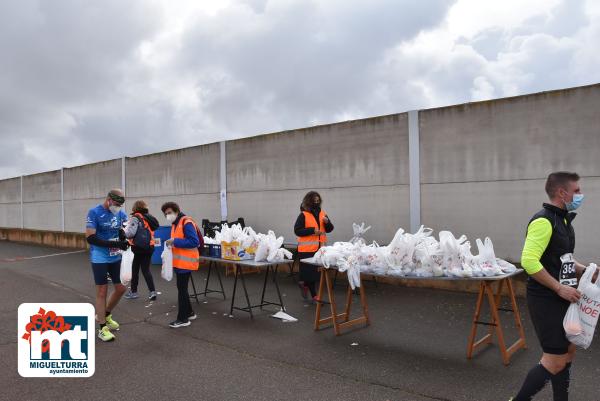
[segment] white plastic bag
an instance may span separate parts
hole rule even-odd
[[[261,235],[261,236],[258,243],[258,247],[256,247],[256,251],[254,254],[254,260],[258,262],[263,262],[268,259],[267,258],[269,255],[269,243],[268,239],[265,235]]]
[[[512,273],[516,271],[516,266],[502,259],[498,258],[496,258],[497,263],[498,265],[504,273]]]
[[[173,258],[172,249],[166,245],[161,255],[162,263],[161,273],[161,277],[167,281],[171,281],[173,276]]]
[[[358,265],[356,256],[351,256],[346,259],[339,260],[339,264],[338,269],[341,272],[346,272],[349,283],[352,290],[360,286],[361,281],[360,276],[360,268]]]
[[[593,276],[597,269],[596,264],[590,264],[586,269],[580,280],[578,288],[582,295],[579,301],[570,305],[564,318],[563,323],[567,339],[572,343],[586,350],[591,344],[600,312],[600,280],[592,282]],[[576,313],[578,317],[579,325],[577,323],[577,319],[573,317]]]
[[[268,254],[267,259],[268,262],[272,262],[276,259],[278,251],[281,247],[282,246],[284,241],[284,237],[280,236],[279,238],[275,238],[275,235],[272,236],[274,237],[270,237],[269,244],[269,250]]]
[[[132,266],[134,255],[130,247],[127,250],[123,252],[121,261],[120,274],[120,279],[122,284],[127,285],[131,281],[132,277]]]
[[[493,246],[492,242],[487,236],[483,242],[478,238],[476,242],[479,252],[477,259],[480,268],[484,276],[488,277],[501,275],[503,274],[502,269],[498,265]]]
[[[364,235],[370,228],[371,230],[371,226],[365,227],[365,223],[364,222],[360,225],[356,224],[358,223],[353,223],[353,231],[354,235],[353,237],[349,242],[353,244],[358,243],[360,243],[365,244]]]
[[[282,262],[286,259],[292,260],[291,259],[293,258],[293,254],[291,252],[284,248],[278,248],[272,258],[269,256],[266,260],[271,263],[276,262]]]
[[[569,339],[573,338],[582,334],[582,327],[581,322],[578,311],[579,307],[576,303],[572,303],[568,309],[563,321],[563,325],[567,338]]]

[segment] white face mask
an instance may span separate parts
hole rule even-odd
[[[166,215],[166,219],[171,223],[172,223],[176,220],[177,216],[173,213],[170,213]]]
[[[109,205],[109,210],[115,215],[119,213],[122,208],[123,207],[119,206],[111,205],[110,207]]]

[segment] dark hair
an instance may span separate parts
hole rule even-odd
[[[576,182],[580,180],[580,176],[576,173],[572,172],[560,171],[551,173],[548,177],[545,186],[545,190],[550,199],[554,198],[557,194],[558,189],[562,188],[566,189],[567,184],[570,182]]]
[[[167,202],[162,205],[161,209],[163,213],[164,214],[166,210],[170,208],[171,209],[176,213],[180,213],[180,209],[178,204],[174,202]]]
[[[322,204],[323,200],[321,196],[318,192],[314,191],[309,191],[304,197],[301,204],[301,210],[304,211],[310,211],[311,207],[312,206],[314,197],[317,196],[320,198]]]

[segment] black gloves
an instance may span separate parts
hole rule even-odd
[[[116,242],[118,248],[125,251],[126,250],[127,250],[130,245],[129,242],[121,240]]]
[[[117,241],[104,240],[99,238],[96,234],[94,234],[87,237],[87,241],[89,244],[107,248],[117,248],[122,250],[126,250],[129,246],[128,242],[123,240]]]
[[[119,229],[119,239],[120,241],[124,241],[126,240],[126,236],[124,231],[123,229]]]

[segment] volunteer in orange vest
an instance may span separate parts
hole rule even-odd
[[[135,299],[139,298],[138,290],[139,276],[140,268],[149,290],[149,301],[156,301],[157,295],[152,275],[150,270],[151,258],[154,251],[154,231],[159,227],[159,223],[157,219],[149,213],[148,206],[146,202],[142,200],[138,200],[133,203],[131,217],[124,229],[125,235],[129,240],[134,257],[132,265],[132,278],[129,291],[125,295],[125,299]]]
[[[327,238],[326,234],[332,232],[334,227],[326,213],[322,209],[322,199],[319,193],[312,191],[306,194],[303,200],[300,208],[301,212],[296,221],[294,227],[294,231],[298,238],[298,253],[299,259],[310,258],[316,253],[316,251],[327,243]],[[313,303],[317,301],[316,284],[319,280],[320,276],[316,266],[300,263],[300,279],[299,284],[303,298],[307,300],[309,291],[312,298]]]
[[[171,234],[171,238],[165,242],[165,246],[171,247],[173,254],[173,266],[176,278],[178,293],[178,312],[177,319],[169,324],[170,327],[175,328],[189,326],[193,320],[197,317],[192,308],[188,290],[190,275],[192,271],[198,270],[199,264],[199,250],[200,240],[198,236],[199,231],[195,222],[189,217],[182,213],[178,205],[173,202],[168,202],[162,205],[161,209],[166,218],[172,225]]]

